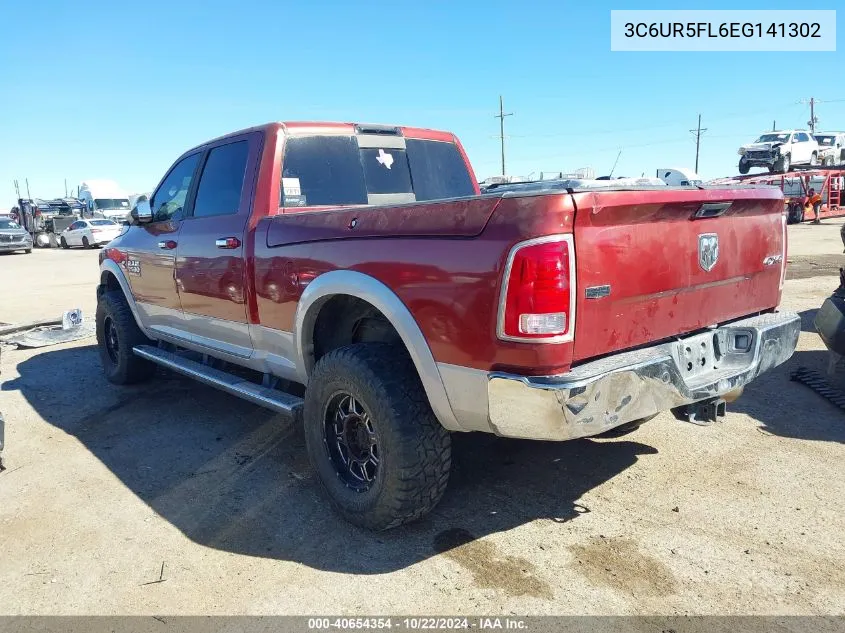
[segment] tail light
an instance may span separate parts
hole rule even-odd
[[[561,342],[573,339],[575,320],[575,282],[574,249],[572,235],[557,235],[529,240],[516,245],[511,251],[506,265],[498,317],[497,334],[503,340],[545,342]]]

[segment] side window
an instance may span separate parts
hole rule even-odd
[[[809,140],[809,136],[805,133],[800,133],[796,134],[798,142],[808,142]]]
[[[469,196],[476,193],[465,162],[454,143],[414,139],[406,139],[406,145],[408,158],[412,175],[416,200],[420,201]]]
[[[79,227],[80,222],[73,222],[68,228],[68,230],[77,230]]]
[[[322,206],[367,204],[368,197],[356,138],[349,136],[332,136],[287,137],[285,144],[282,177],[282,206],[289,207]]]
[[[212,216],[238,213],[239,208],[249,147],[248,142],[244,140],[214,148],[209,153],[200,178],[193,210],[194,217]]]
[[[153,220],[157,222],[169,220],[175,215],[183,210],[198,162],[200,154],[196,153],[185,158],[174,167],[152,197],[151,206],[153,213]]]

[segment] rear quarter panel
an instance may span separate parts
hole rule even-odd
[[[307,213],[262,220],[256,232],[255,269],[256,302],[261,325],[292,332],[297,303],[305,287],[320,274],[344,268],[367,274],[388,286],[410,311],[426,338],[436,361],[488,370],[504,370],[518,368],[527,373],[549,373],[568,367],[571,361],[571,345],[528,345],[498,341],[495,326],[501,279],[507,253],[515,242],[544,234],[570,232],[574,216],[570,195],[559,195],[501,199],[483,229],[472,237],[442,235],[466,207],[466,201],[431,203],[414,206],[442,215],[434,234],[402,237],[401,215],[372,209],[358,210],[381,219],[380,236],[356,237],[348,230],[348,210],[339,211],[334,235],[327,227],[316,228]],[[291,243],[309,236],[318,238],[307,242]],[[443,221],[444,214],[456,214],[452,221]],[[267,245],[271,234],[273,246]]]

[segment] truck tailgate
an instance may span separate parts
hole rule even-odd
[[[576,205],[575,242],[578,288],[573,361],[578,361],[680,335],[715,324],[776,307],[780,299],[783,269],[786,261],[786,234],[781,191],[774,188],[729,188],[698,190],[654,190],[589,192],[572,194]]]

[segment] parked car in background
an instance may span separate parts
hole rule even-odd
[[[7,217],[0,217],[0,252],[4,253],[18,251],[23,251],[26,253],[31,253],[33,244],[31,235],[16,222]]]
[[[80,183],[78,197],[86,202],[87,210],[86,215],[100,214],[106,218],[121,222],[129,218],[130,208],[129,195],[115,181],[105,180],[88,180]]]
[[[741,157],[738,166],[740,174],[747,174],[751,167],[765,167],[771,172],[787,173],[792,166],[799,165],[817,166],[819,162],[819,145],[807,130],[786,130],[764,133],[753,143],[740,147],[738,152]]]
[[[819,146],[819,163],[825,166],[840,166],[845,165],[845,133],[841,132],[820,132],[813,135]]]
[[[74,222],[60,234],[60,243],[63,249],[73,246],[81,246],[87,248],[107,244],[118,236],[123,227],[110,219],[103,219],[78,220]]]

